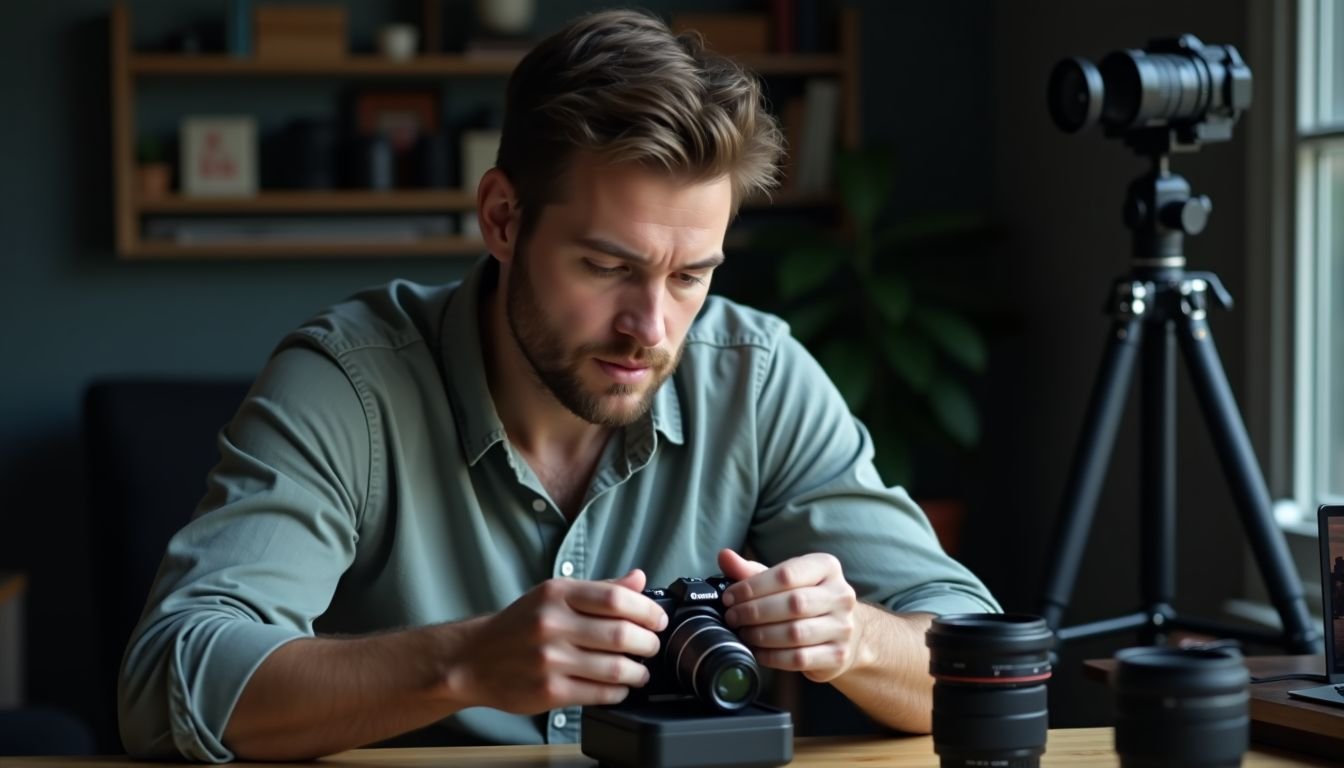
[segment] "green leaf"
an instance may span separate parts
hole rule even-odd
[[[983,338],[976,328],[961,316],[947,310],[921,306],[914,313],[915,320],[927,331],[930,336],[947,355],[974,372],[981,373],[985,370],[987,354]]]
[[[889,198],[894,174],[894,161],[889,152],[869,150],[860,152],[846,152],[839,155],[836,162],[836,176],[840,192],[847,210],[853,218],[857,231],[870,232]]]
[[[882,350],[890,367],[916,392],[926,392],[933,377],[934,359],[931,349],[923,339],[909,333],[892,333],[881,340]]]
[[[789,324],[792,336],[801,342],[805,343],[813,339],[835,316],[840,308],[840,300],[833,298],[816,300],[786,313],[785,318]]]
[[[904,324],[909,314],[911,302],[911,288],[907,279],[896,275],[882,275],[863,283],[864,287],[878,312],[891,326],[898,327]]]
[[[848,339],[837,339],[826,345],[819,353],[817,358],[844,398],[851,411],[856,413],[862,410],[871,389],[873,377],[873,367],[871,357],[864,347],[856,341]]]
[[[942,378],[928,392],[929,401],[939,421],[955,441],[963,447],[972,447],[979,441],[980,429],[978,414],[974,402],[961,384],[952,379]]]
[[[795,249],[787,253],[781,258],[777,275],[777,284],[781,298],[785,301],[792,300],[822,285],[835,271],[841,260],[835,249],[823,246],[814,245]]]

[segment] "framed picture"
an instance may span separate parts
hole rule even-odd
[[[257,193],[257,156],[256,123],[253,118],[245,116],[193,116],[182,119],[180,130],[180,162],[182,191],[185,196],[251,196]]]
[[[363,137],[380,137],[389,144],[393,155],[396,186],[413,186],[418,180],[415,155],[422,139],[435,136],[440,131],[439,92],[433,89],[415,89],[411,90],[373,90],[357,92],[354,102],[355,133]]]

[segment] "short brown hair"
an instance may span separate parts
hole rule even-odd
[[[777,120],[765,107],[758,79],[732,61],[707,51],[699,33],[673,34],[660,19],[637,11],[609,10],[582,16],[538,44],[518,65],[508,81],[502,137],[496,162],[518,191],[523,231],[530,230],[543,205],[560,199],[566,168],[576,153],[586,152],[611,163],[633,163],[702,181],[730,176],[734,212],[745,196],[770,190],[776,185],[783,143]]]

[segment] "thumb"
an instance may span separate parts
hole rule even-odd
[[[647,577],[641,569],[635,568],[625,575],[610,581],[613,583],[635,591],[642,591],[645,589]]]
[[[741,581],[767,570],[767,566],[761,563],[743,558],[733,550],[726,548],[720,551],[718,558],[719,565],[726,577],[734,581]]]

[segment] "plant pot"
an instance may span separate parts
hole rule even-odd
[[[152,163],[139,166],[137,170],[138,192],[142,200],[151,200],[160,199],[167,196],[171,188],[171,166],[166,163]]]
[[[960,537],[965,514],[965,501],[953,498],[935,499],[918,500],[917,502],[928,518],[942,547],[949,555],[956,556],[960,547]]]

